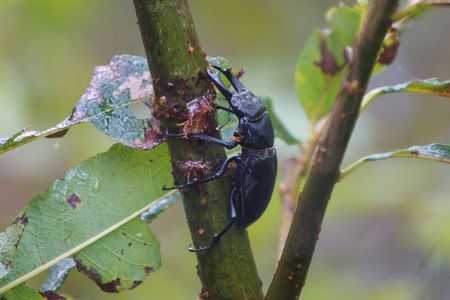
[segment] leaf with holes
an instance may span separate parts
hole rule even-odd
[[[329,113],[334,103],[340,84],[345,66],[350,54],[347,48],[352,45],[361,26],[367,12],[367,3],[362,3],[351,7],[345,6],[332,7],[327,14],[327,22],[328,28],[323,30],[315,29],[309,38],[300,54],[297,64],[296,75],[296,86],[298,95],[301,103],[309,119],[315,122]]]
[[[400,149],[389,152],[375,154],[364,157],[352,164],[341,172],[339,180],[341,180],[349,175],[364,165],[370,162],[392,158],[397,158],[401,157],[406,158],[419,158],[431,160],[435,160],[441,162],[449,164],[450,162],[450,145],[442,144],[428,144],[430,145],[418,146],[412,146],[408,148],[404,149]]]
[[[91,81],[88,88],[82,96],[69,116],[60,123],[48,129],[41,131],[29,131],[23,130],[8,138],[0,138],[0,154],[27,143],[41,137],[62,137],[70,127],[83,122],[90,122],[114,140],[130,147],[135,148],[149,149],[161,143],[163,138],[159,122],[152,117],[148,119],[140,119],[128,108],[132,104],[147,101],[153,97],[153,88],[149,70],[146,59],[138,56],[124,55],[113,56],[109,65],[96,67]]]
[[[22,218],[26,221],[23,230],[18,233],[18,237],[8,239],[12,241],[18,240],[17,246],[9,249],[13,249],[9,256],[14,258],[8,274],[0,280],[0,294],[30,278],[65,258],[70,256],[87,247],[122,226],[128,231],[126,224],[137,217],[151,206],[151,202],[163,197],[168,193],[161,190],[161,186],[172,181],[170,174],[170,161],[167,146],[165,144],[148,151],[128,148],[116,143],[109,151],[89,159],[78,166],[66,172],[64,179],[55,181],[48,190],[36,196],[26,208]],[[159,264],[148,264],[155,267]]]

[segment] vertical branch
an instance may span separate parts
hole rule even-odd
[[[366,89],[379,50],[383,40],[391,24],[391,17],[398,3],[398,0],[376,0],[372,4],[365,23],[355,43],[353,56],[339,92],[332,112],[318,144],[317,150],[307,182],[298,200],[298,205],[280,262],[268,291],[266,299],[297,299],[302,290],[317,242],[328,201],[339,174],[339,167],[356,121],[361,101]]]
[[[153,114],[162,122],[164,128],[168,128],[172,131],[179,131],[181,124],[185,123],[191,112],[187,110],[186,104],[193,100],[210,109],[199,111],[192,123],[202,128],[196,128],[208,134],[217,135],[215,118],[210,105],[214,99],[214,92],[206,76],[206,63],[197,38],[191,14],[186,0],[133,0],[143,41],[153,80],[155,95],[152,105]],[[201,299],[262,299],[261,286],[253,259],[246,230],[234,227],[209,252],[197,254],[198,264],[198,274],[202,283]],[[229,201],[230,181],[227,177],[191,188],[182,190],[184,206],[194,245],[201,246],[209,243],[213,235],[218,232],[229,222],[230,210]],[[223,148],[213,144],[173,137],[168,139],[175,183],[184,183],[191,176],[203,177],[214,172],[225,158],[225,153]],[[185,130],[192,130],[191,126],[185,126]]]

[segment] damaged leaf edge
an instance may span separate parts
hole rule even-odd
[[[36,268],[32,271],[16,279],[1,287],[0,288],[0,295],[12,288],[18,285],[35,276],[41,272],[51,267],[60,261],[74,254],[84,248],[92,244],[98,240],[132,220],[134,218],[139,217],[142,213],[146,211],[153,205],[159,201],[177,192],[178,191],[172,191],[153,201],[149,204],[130,215],[119,222],[115,224],[101,232],[93,236],[77,246],[68,251],[67,251],[44,264]]]

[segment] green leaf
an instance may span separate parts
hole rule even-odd
[[[0,280],[0,294],[21,283],[65,258],[70,256],[92,244],[138,216],[149,208],[151,202],[168,194],[162,191],[161,186],[172,181],[170,174],[170,162],[167,145],[162,145],[149,151],[137,149],[132,149],[116,144],[108,151],[89,159],[73,169],[67,172],[64,179],[55,181],[49,189],[35,197],[26,208],[23,217],[25,226],[18,238],[9,238],[13,241],[19,239],[17,246],[9,256],[14,258],[9,274]]]
[[[419,80],[415,80],[404,83],[398,84],[391,86],[385,86],[373,89],[364,96],[361,104],[360,113],[365,110],[372,101],[378,97],[386,94],[402,92],[408,92],[421,94],[425,94],[436,95],[446,97],[450,97],[450,80],[441,81],[436,78],[431,78],[429,79]]]
[[[340,175],[339,180],[341,180],[349,175],[362,166],[370,162],[391,158],[396,158],[400,157],[407,158],[419,158],[431,160],[434,160],[445,163],[450,163],[450,145],[442,144],[428,144],[430,145],[418,146],[414,146],[404,149],[400,149],[393,151],[389,152],[370,155],[362,158],[351,165],[342,171]]]
[[[149,273],[158,270],[161,263],[160,259],[159,244],[145,222],[135,217],[132,221],[112,232],[95,243],[84,249],[76,253],[74,257],[77,265],[77,269],[81,271],[94,281],[103,291],[115,293],[134,288],[141,284],[143,280]]]
[[[285,142],[286,144],[291,145],[299,144],[300,142],[299,140],[292,136],[284,125],[282,121],[278,117],[274,111],[273,106],[272,99],[268,97],[260,97],[261,100],[265,106],[269,113],[274,127],[275,135],[278,139],[279,138]]]
[[[26,220],[22,217],[18,217],[5,231],[0,233],[0,279],[6,276],[10,272],[14,258],[13,254],[16,249],[18,243],[23,230],[26,224]]]
[[[83,122],[90,122],[114,140],[130,147],[135,148],[149,149],[161,143],[163,138],[159,123],[155,118],[139,119],[129,108],[131,104],[147,101],[153,97],[153,88],[149,70],[146,59],[138,56],[120,55],[112,58],[109,65],[96,67],[90,85],[67,118],[60,123],[48,129],[41,131],[22,131],[8,138],[0,138],[0,154],[27,143],[41,137],[62,137],[70,127]]]
[[[218,66],[226,69],[231,68],[231,66],[229,62],[226,58],[222,57],[213,57],[207,56],[206,59],[209,65],[210,64],[212,66]]]
[[[40,292],[32,289],[24,284],[21,284],[1,295],[0,296],[0,300],[63,300],[67,299],[67,298],[50,291],[46,292]]]
[[[160,264],[160,259],[158,249],[158,243],[146,226],[136,218],[134,220],[116,230],[74,255],[77,260],[77,264],[73,258],[67,258],[59,262],[51,268],[50,274],[41,288],[41,291],[49,291],[56,292],[64,282],[70,270],[76,266],[91,278],[103,289],[110,291],[121,291],[127,289],[136,287],[145,276],[150,272],[158,269]],[[152,221],[169,207],[181,199],[181,194],[178,192],[171,192],[163,198],[153,202],[147,210],[141,214],[140,219],[148,223]],[[113,277],[111,268],[105,273],[103,266],[111,261],[116,265],[114,276]],[[136,230],[144,232],[145,233],[138,232],[134,233],[138,237],[133,239],[134,235],[126,232]],[[110,251],[114,247],[120,247],[120,251],[114,253]],[[138,239],[142,242],[133,245]],[[130,270],[132,270],[133,277],[129,276]],[[134,258],[134,260],[131,264],[129,260]],[[133,278],[133,280],[126,280],[126,278]],[[87,255],[89,259],[85,260]],[[143,269],[145,274],[141,273]],[[119,263],[115,262],[119,259]]]
[[[309,38],[300,54],[297,64],[296,75],[296,87],[300,101],[307,115],[311,121],[315,122],[329,113],[334,103],[344,71],[346,63],[345,49],[352,45],[361,26],[367,12],[367,4],[362,4],[351,7],[345,6],[332,7],[327,14],[327,24],[329,28],[323,30],[315,29]]]

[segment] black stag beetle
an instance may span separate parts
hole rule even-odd
[[[238,217],[244,228],[256,221],[266,209],[271,198],[275,182],[277,170],[277,160],[276,151],[274,147],[274,132],[270,116],[262,102],[251,92],[247,90],[244,86],[232,73],[230,69],[225,69],[215,66],[213,67],[224,74],[236,91],[236,93],[232,93],[221,80],[219,71],[214,73],[208,69],[207,73],[209,78],[229,102],[229,107],[216,106],[217,108],[225,110],[237,116],[238,124],[231,141],[224,141],[208,135],[200,134],[191,134],[192,137],[223,146],[229,150],[239,145],[243,148],[238,155],[227,158],[217,172],[212,176],[191,181],[185,184],[172,187],[163,187],[164,190],[186,188],[200,183],[204,183],[218,178],[225,174],[231,162],[235,162],[237,166],[232,175],[233,183],[233,188],[230,195],[231,221],[218,233],[214,235],[211,242],[206,246],[194,248],[191,244],[188,249],[192,252],[201,252],[210,249],[231,227]],[[168,136],[182,136],[182,134],[167,133]]]

